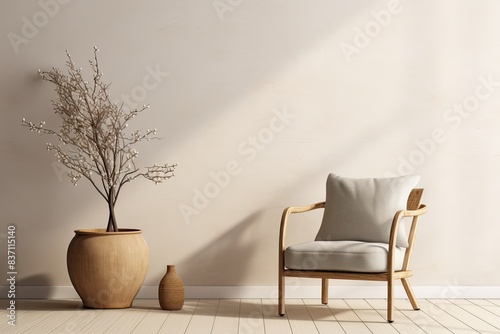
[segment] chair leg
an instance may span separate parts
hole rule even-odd
[[[326,278],[322,278],[322,282],[321,301],[323,305],[324,303],[324,305],[328,304],[328,298],[329,280]]]
[[[394,321],[393,309],[394,305],[394,280],[389,278],[388,283],[388,289],[387,308],[387,319],[390,324]]]
[[[283,316],[285,313],[285,278],[280,272],[279,276],[278,285],[278,312],[279,316]]]
[[[419,310],[420,308],[418,304],[418,302],[414,294],[410,284],[407,278],[402,278],[402,283],[407,295],[414,310]]]

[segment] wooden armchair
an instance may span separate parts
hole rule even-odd
[[[413,274],[409,267],[419,216],[427,212],[427,206],[420,203],[423,192],[422,188],[413,188],[419,180],[418,176],[378,179],[347,179],[330,173],[327,183],[327,201],[306,206],[286,208],[282,214],[279,243],[278,314],[285,315],[285,277],[312,278],[322,278],[321,303],[328,304],[328,295],[329,279],[385,281],[388,287],[387,304],[387,321],[394,322],[394,281],[400,278],[413,309],[418,310],[419,306],[408,280]],[[286,229],[289,216],[296,213],[303,213],[321,208],[325,208],[322,224],[315,241],[303,243],[286,248]],[[364,220],[369,208],[375,204],[378,211],[380,205],[394,204],[394,199],[404,193],[403,209],[394,210],[389,222],[384,223],[383,213],[376,211],[377,220],[375,228],[382,230],[381,234],[366,225],[364,221],[349,233],[350,226],[358,225],[359,214]],[[409,233],[406,233],[404,224],[400,224],[403,217],[412,217]],[[346,224],[330,221],[348,217],[353,214],[355,220]],[[347,208],[338,207],[346,203],[346,197],[357,205],[346,204]],[[394,196],[387,201],[383,199],[388,196]],[[388,235],[384,236],[385,229]],[[339,232],[339,236],[334,235]]]

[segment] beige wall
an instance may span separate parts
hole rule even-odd
[[[187,286],[271,286],[276,284],[278,223],[284,206],[307,204],[324,199],[326,174],[334,172],[350,176],[380,176],[405,173],[419,173],[429,211],[422,221],[413,263],[416,286],[500,286],[500,268],[492,265],[491,254],[500,254],[500,225],[494,211],[500,201],[500,37],[499,1],[275,1],[198,0],[98,1],[31,0],[2,2],[0,6],[1,55],[0,62],[0,155],[0,237],[4,250],[7,225],[17,225],[18,286],[70,286],[64,255],[75,228],[105,227],[107,216],[105,203],[86,183],[74,188],[44,146],[50,139],[31,134],[20,126],[20,118],[56,124],[49,100],[55,97],[51,86],[38,78],[36,70],[64,66],[66,48],[85,71],[94,45],[98,45],[104,80],[111,82],[114,96],[152,107],[136,124],[143,128],[157,128],[163,139],[139,148],[144,164],[166,161],[179,164],[175,179],[159,186],[140,180],[126,187],[118,205],[119,226],[142,228],[150,249],[150,264],[145,286],[155,286],[164,273],[166,264],[176,264]],[[318,223],[304,225],[292,224],[291,242],[314,236]]]

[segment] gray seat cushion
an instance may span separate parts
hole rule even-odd
[[[387,259],[388,255],[388,244],[382,243],[372,243],[357,241],[313,241],[294,245],[287,248],[285,252],[285,265],[288,269],[301,270],[340,271],[354,272],[375,273],[386,272],[388,265]],[[401,270],[404,257],[405,248],[396,247],[395,258],[395,270]]]
[[[393,218],[398,210],[405,210],[408,197],[412,189],[418,182],[420,177],[415,175],[389,178],[348,178],[333,174],[330,174],[327,179],[326,204],[322,223],[315,240],[322,241],[356,240],[370,242],[388,243]],[[397,237],[396,245],[402,247],[408,247],[404,225],[400,224]]]

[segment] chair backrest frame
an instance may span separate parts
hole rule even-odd
[[[408,270],[411,256],[415,239],[419,216],[414,216],[411,223],[410,230],[408,236],[408,246],[406,249],[403,263],[402,270]],[[421,205],[421,201],[424,190],[423,188],[414,188],[410,193],[407,203],[407,210],[415,210],[419,209]]]

